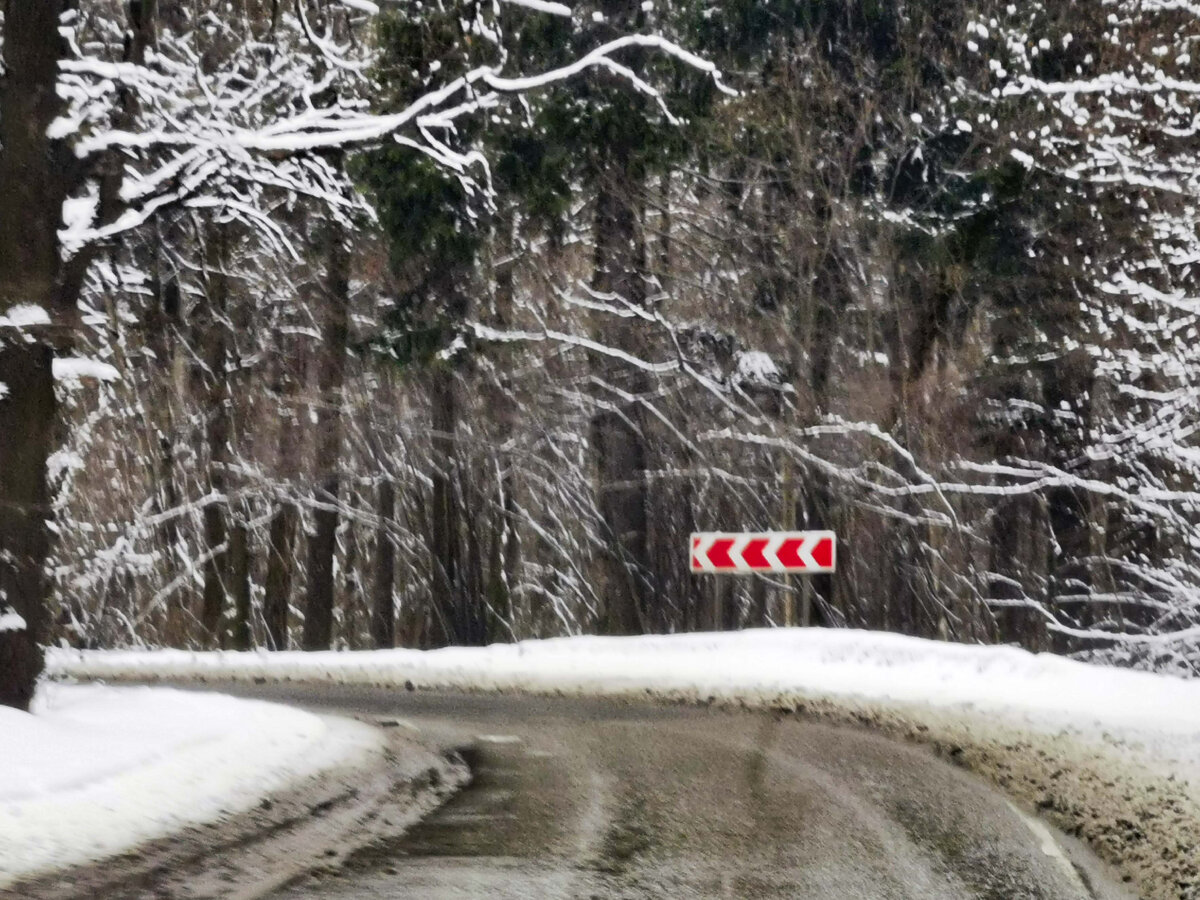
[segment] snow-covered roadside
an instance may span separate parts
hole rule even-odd
[[[951,758],[982,773],[1089,842],[1134,881],[1143,897],[1200,898],[1200,682],[1092,666],[1010,648],[962,646],[866,632],[792,629],[640,638],[572,638],[479,648],[351,653],[51,652],[48,661],[52,675],[135,680],[176,679],[287,681],[620,697],[638,697],[796,708],[834,720],[867,724],[932,744]]]
[[[776,629],[628,638],[581,637],[432,651],[393,650],[346,653],[195,653],[183,651],[48,651],[48,672],[53,676],[124,679],[222,679],[389,685],[444,689],[514,691],[615,696],[639,693],[768,704],[785,695],[850,698],[997,713],[1039,729],[1119,733],[1154,747],[1148,759],[1171,773],[1200,772],[1200,682],[1095,666],[1013,648],[959,645],[872,632],[814,629]]]
[[[39,691],[31,714],[0,707],[0,889],[21,877],[108,856],[189,825],[211,821],[255,806],[267,793],[329,768],[363,764],[384,751],[384,738],[377,730],[356,722],[325,718],[282,706],[217,695],[157,688],[45,684]]]

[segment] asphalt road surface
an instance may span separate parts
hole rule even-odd
[[[833,900],[910,898],[922,900],[1056,898],[1130,898],[1103,867],[1073,842],[1016,808],[988,784],[925,751],[862,731],[826,726],[779,714],[503,696],[455,696],[363,690],[259,687],[242,693],[386,722],[447,750],[457,748],[472,766],[473,783],[406,835],[353,853],[335,872],[301,878],[273,895],[282,898],[582,898],[783,898]]]
[[[988,784],[926,751],[861,730],[831,727],[786,714],[566,699],[400,692],[356,688],[241,685],[218,689],[361,719],[386,727],[391,751],[367,769],[336,771],[267,799],[253,809],[146,845],[125,855],[0,891],[2,900],[227,900],[341,898],[638,900],[642,898],[788,898],[792,900],[1130,900],[1113,876],[1077,844],[1011,804]],[[404,830],[425,810],[433,814]]]

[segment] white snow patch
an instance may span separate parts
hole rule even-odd
[[[0,608],[0,633],[10,631],[24,631],[27,627],[25,620],[10,607],[6,607]]]
[[[481,734],[476,736],[476,740],[486,743],[500,744],[500,745],[521,743],[520,736],[503,734]]]
[[[760,385],[779,386],[783,380],[779,369],[773,360],[767,353],[759,351],[744,351],[736,354],[735,359],[737,382]]]
[[[1010,149],[1010,155],[1028,169],[1033,169],[1036,165],[1034,158],[1029,154],[1016,148]]]
[[[5,327],[22,328],[49,325],[51,321],[49,314],[44,308],[31,304],[16,304],[8,309],[6,313],[0,317],[0,328]]]
[[[517,6],[522,6],[540,12],[566,17],[570,17],[572,13],[571,8],[562,3],[552,2],[547,2],[547,0],[503,0]]]
[[[119,371],[112,365],[95,360],[84,358],[67,357],[53,359],[53,377],[59,381],[78,381],[84,378],[92,378],[102,381],[116,381],[119,377]]]
[[[163,688],[47,685],[38,690],[32,713],[0,708],[0,888],[23,876],[108,856],[190,824],[212,821],[256,805],[263,796],[296,780],[342,764],[353,764],[384,751],[380,732],[356,722],[324,718],[279,705]]]
[[[1040,848],[1043,854],[1053,860],[1060,868],[1066,878],[1072,882],[1080,891],[1081,895],[1087,896],[1087,888],[1071,861],[1050,830],[1043,822],[1026,813],[1009,801],[1008,806],[1012,811],[1041,842]]]
[[[463,335],[460,334],[455,336],[454,340],[448,346],[441,350],[436,354],[438,359],[443,361],[450,360],[466,349],[466,344]]]
[[[79,242],[77,235],[85,233],[92,227],[99,209],[99,195],[96,190],[81,197],[69,198],[63,202],[62,218],[64,227],[59,232],[65,246],[74,249]]]

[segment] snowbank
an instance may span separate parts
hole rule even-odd
[[[342,764],[353,764],[382,751],[382,736],[374,729],[353,722],[327,719],[283,706],[162,688],[51,685],[40,688],[31,714],[0,707],[0,889],[21,877],[110,855],[189,825],[208,821],[255,806],[264,795],[299,778]]]
[[[49,650],[47,662],[51,675],[119,679],[254,679],[466,689],[622,696],[646,691],[755,703],[790,694],[967,708],[1007,714],[1049,728],[1074,727],[1132,732],[1144,739],[1159,737],[1200,765],[1200,681],[1095,666],[1013,648],[958,645],[872,632],[814,629],[775,629],[734,632],[624,638],[576,637],[475,648],[312,653]]]
[[[728,633],[629,638],[584,637],[425,652],[402,650],[352,653],[50,652],[47,665],[56,676],[137,680],[172,679],[296,681],[475,691],[512,691],[729,703],[796,709],[837,721],[865,724],[926,743],[985,776],[1084,839],[1133,880],[1143,896],[1168,900],[1200,898],[1200,681],[1094,666],[1012,648],[957,645],[860,631],[781,629]]]

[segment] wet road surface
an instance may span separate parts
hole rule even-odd
[[[473,783],[404,837],[377,842],[350,855],[338,869],[295,881],[272,896],[283,898],[580,898],[727,898],[1000,900],[1132,897],[1081,847],[1015,807],[989,785],[926,751],[858,730],[831,727],[780,714],[508,696],[462,696],[360,689],[267,686],[231,691],[356,716],[410,732],[445,751],[460,751],[473,768]]]

